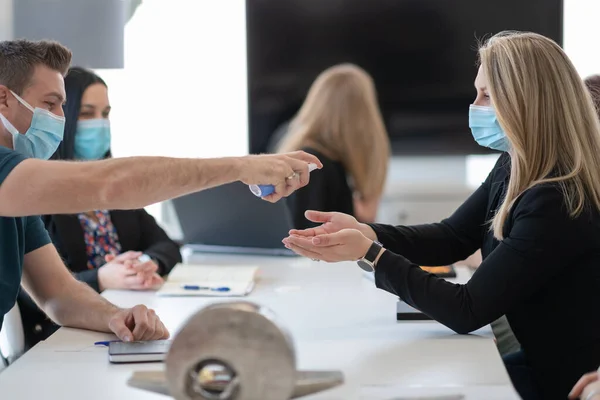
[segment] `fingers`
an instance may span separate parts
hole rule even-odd
[[[282,194],[285,190],[285,183],[280,183],[276,185],[275,186],[275,191],[271,194],[262,198],[262,199],[272,203],[275,203],[280,200],[283,196]]]
[[[131,309],[118,311],[109,322],[109,328],[122,340],[128,342],[134,340],[152,340],[167,339],[170,335],[168,331],[156,314],[154,310],[148,308],[142,305],[137,305]]]
[[[111,254],[107,254],[105,257],[106,264],[107,263],[109,263],[113,261],[116,257],[115,255]]]
[[[168,339],[170,335],[170,333],[169,332],[160,319],[154,312],[154,310],[150,310],[154,314],[153,317],[155,325],[155,331],[154,329],[155,334],[154,338],[155,340]]]
[[[251,163],[250,166],[256,161],[261,161],[255,165],[262,168],[252,172],[257,173],[263,176],[252,176],[255,174],[248,174],[248,177],[244,176],[240,179],[246,183],[260,183],[265,184],[270,182],[274,187],[274,192],[262,199],[271,202],[275,202],[289,195],[300,188],[308,184],[310,179],[309,164],[315,164],[318,168],[322,168],[322,163],[314,156],[302,151],[273,156],[255,156],[250,158],[246,158],[246,161]],[[245,167],[251,171],[252,167]],[[268,160],[268,164],[264,162]]]
[[[303,151],[295,151],[297,152],[287,153],[286,155],[292,158],[293,158],[304,161],[306,163],[312,163],[316,164],[319,169],[323,167],[323,165],[319,159],[315,156],[311,154],[307,153]]]
[[[326,233],[325,231],[314,229],[307,229],[303,231],[299,231],[293,229],[290,233],[289,240],[293,242],[297,245],[305,247],[310,246],[315,246],[324,247],[341,245],[347,243],[350,234],[349,230],[343,230],[333,233]],[[301,234],[296,234],[298,232]]]
[[[598,372],[594,371],[583,375],[575,385],[572,390],[569,394],[569,399],[575,399],[579,397],[587,385],[597,380],[598,380]]]
[[[307,163],[306,166],[306,170],[304,171],[299,171],[297,174],[298,188],[304,187],[305,186],[309,183],[310,177],[310,171]]]
[[[313,238],[308,237],[296,236],[290,236],[282,240],[285,246],[287,244],[292,244],[295,246],[301,247],[301,248],[313,251],[313,252],[318,251],[312,243]]]
[[[347,244],[348,240],[349,233],[343,230],[338,232],[331,234],[320,235],[312,238],[312,245],[323,247],[340,245]]]
[[[125,261],[121,264],[124,268],[124,272],[125,276],[129,276],[138,274],[137,273],[137,271],[136,266],[141,263],[132,260],[128,260],[126,261]]]
[[[164,283],[164,279],[159,275],[155,273],[154,273],[150,279],[146,281],[145,286],[149,288],[153,288],[163,284]]]
[[[285,247],[291,250],[300,255],[313,259],[317,260],[321,260],[329,262],[337,261],[337,255],[327,249],[322,249],[326,251],[321,252],[321,248],[317,247],[312,244],[312,238],[308,238],[299,236],[291,236],[281,241],[284,243]]]
[[[154,336],[156,340],[164,339],[168,338],[168,333],[166,329],[158,317],[155,316],[153,320],[154,322]]]
[[[152,337],[154,334],[154,320],[150,324],[151,314],[149,309],[142,305],[138,305],[131,309],[135,325],[133,330],[133,334],[134,340],[148,340],[147,337]]]
[[[145,288],[144,284],[149,277],[143,274],[137,274],[133,275],[127,276],[124,279],[125,287],[129,289],[141,289]]]
[[[320,254],[310,250],[301,247],[295,244],[290,241],[286,241],[288,242],[284,242],[285,247],[295,252],[295,253],[305,257],[310,258],[314,260],[321,260],[328,261]]]
[[[150,274],[155,273],[158,269],[158,265],[157,265],[152,261],[146,261],[148,262],[140,263],[132,263],[132,269],[133,269],[138,272],[141,272],[146,274]]]
[[[310,258],[317,258],[329,262],[357,260],[364,256],[371,245],[372,241],[363,235],[360,231],[352,229],[346,229],[335,233],[316,236],[312,237],[296,236],[292,235],[284,239],[283,242],[286,246],[299,254],[304,255],[311,253]]]
[[[163,284],[164,282],[163,278],[155,272],[141,272],[130,275],[124,277],[124,286],[126,289],[137,290],[141,290],[150,289]]]
[[[125,321],[125,312],[118,312],[109,322],[109,329],[116,334],[119,339],[126,342],[132,341],[134,336],[130,329],[126,326]]]
[[[323,223],[330,222],[332,218],[335,214],[334,212],[323,212],[317,211],[309,210],[305,212],[305,216],[309,221],[317,223]]]
[[[287,179],[286,180],[290,193],[300,188],[305,186],[309,183],[310,177],[309,166],[307,162],[297,160],[291,157],[287,157],[286,160],[294,172],[292,173],[293,178]]]
[[[282,197],[287,197],[291,195],[294,192],[303,186],[305,186],[300,184],[299,175],[296,175],[290,179],[286,179],[286,184],[284,188],[282,193]]]
[[[312,237],[316,236],[321,232],[322,234],[326,233],[322,230],[318,230],[315,228],[308,228],[310,229],[300,230],[293,229],[289,231],[289,235],[291,236],[295,236]]]
[[[118,256],[119,258],[132,259],[136,259],[140,257],[143,253],[139,251],[128,251],[124,253],[123,253]]]
[[[167,339],[169,336],[169,332],[156,314],[154,310],[149,309],[142,305],[139,305],[134,307],[131,311],[134,317],[135,322],[135,326],[133,333],[135,340],[152,340]]]
[[[136,260],[143,254],[142,252],[134,251],[127,251],[127,252],[120,254],[114,258],[118,261],[135,260]]]
[[[310,179],[309,164],[311,163],[317,165],[317,168],[322,168],[322,163],[315,156],[299,151],[301,152],[288,153],[283,155],[271,156],[270,163],[270,168],[266,171],[270,178],[265,183],[270,180],[274,188],[274,192],[267,196],[262,198],[270,202],[275,202],[289,195],[300,188],[308,184]],[[259,158],[252,158],[251,160],[262,160]],[[246,180],[242,179],[246,184]],[[253,178],[248,181],[253,181]]]

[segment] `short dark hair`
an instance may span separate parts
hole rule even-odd
[[[57,42],[44,40],[40,41],[20,40],[4,41],[0,42],[0,85],[4,85],[18,94],[21,94],[30,83],[36,66],[43,65],[62,74],[64,76],[67,72],[71,62],[72,54],[69,49]]]
[[[594,103],[599,114],[600,114],[600,75],[593,75],[588,77],[583,81],[586,85],[592,96]]]

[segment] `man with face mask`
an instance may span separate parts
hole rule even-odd
[[[63,79],[71,60],[71,52],[56,42],[16,40],[0,43],[0,328],[4,314],[12,308],[21,284],[43,310],[60,325],[114,333],[123,340],[148,340],[166,338],[170,334],[154,312],[141,305],[128,309],[121,309],[108,302],[87,286],[75,280],[64,266],[37,214],[68,214],[100,209],[132,209],[234,181],[241,181],[247,184],[266,184],[274,186],[275,192],[264,199],[276,201],[308,183],[308,163],[316,163],[320,169],[323,165],[313,156],[300,152],[274,156],[253,156],[217,159],[177,159],[157,157],[137,157],[79,163],[48,161],[62,139],[65,121],[62,106],[66,99]]]

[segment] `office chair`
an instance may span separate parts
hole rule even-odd
[[[9,365],[21,356],[25,350],[25,336],[19,306],[17,304],[4,316],[4,320],[0,334],[0,364],[4,364]],[[0,371],[2,368],[0,365]]]

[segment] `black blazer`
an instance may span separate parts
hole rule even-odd
[[[166,276],[176,264],[182,261],[178,245],[168,237],[164,231],[159,227],[153,217],[144,210],[140,210],[110,211],[111,220],[117,231],[122,248],[122,252],[131,251],[140,251],[157,260],[159,264],[159,273]],[[77,279],[86,283],[95,290],[99,292],[98,269],[90,270],[86,267],[88,259],[84,239],[84,232],[77,215],[53,215],[42,217],[53,242],[65,263]],[[24,327],[26,348],[30,348],[38,342],[47,338],[58,328],[35,304],[25,291],[21,291],[18,300]]]
[[[159,275],[167,275],[175,265],[182,261],[178,245],[168,237],[166,233],[159,227],[154,218],[142,209],[137,210],[120,210],[110,211],[111,220],[117,231],[123,252],[130,251],[140,251],[157,260],[159,265]],[[54,215],[42,217],[54,244],[67,266],[79,280],[85,282],[95,290],[99,292],[98,277],[98,269],[90,270],[87,266],[88,258],[84,238],[84,232],[77,215]]]
[[[489,223],[505,196],[510,176],[510,157],[504,154],[481,187],[451,216],[439,223],[410,226],[371,225],[380,241],[388,250],[381,257],[375,271],[376,286],[397,295],[407,303],[459,333],[471,332],[505,315],[521,346],[542,399],[565,399],[573,386],[584,373],[595,370],[600,362],[600,315],[596,306],[600,301],[600,214],[590,205],[578,216],[573,218],[568,213],[561,189],[554,184],[542,184],[527,190],[516,200],[505,222],[502,241],[496,240],[489,228]],[[462,260],[481,247],[484,261],[467,284],[461,285],[447,282],[420,269],[417,265],[445,265]]]

